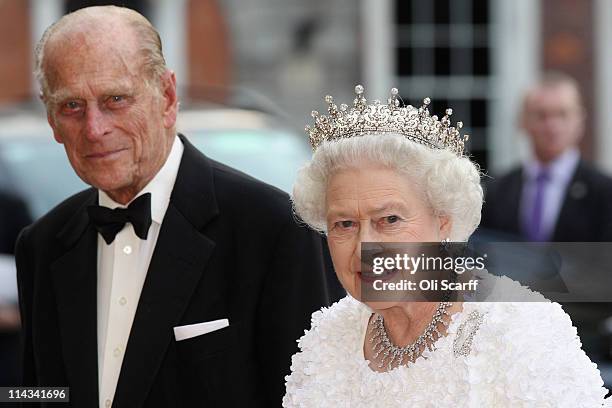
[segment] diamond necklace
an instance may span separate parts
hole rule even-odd
[[[437,326],[441,323],[448,328],[448,324],[443,317],[451,315],[446,311],[452,304],[446,301],[441,301],[437,307],[431,321],[421,335],[417,338],[415,342],[404,347],[399,347],[392,343],[385,328],[383,316],[378,314],[374,320],[372,330],[373,334],[369,341],[373,344],[372,349],[374,353],[373,360],[377,359],[382,354],[380,363],[377,367],[382,369],[387,361],[387,367],[390,371],[394,366],[398,366],[415,360],[426,348],[433,351],[433,342],[442,336]]]

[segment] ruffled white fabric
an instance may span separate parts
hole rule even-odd
[[[549,302],[504,302],[464,303],[462,311],[452,316],[447,336],[437,339],[434,352],[426,351],[415,363],[382,373],[372,371],[363,356],[363,344],[369,318],[372,312],[367,306],[348,296],[329,308],[313,313],[312,327],[299,341],[300,352],[292,357],[291,374],[286,377],[286,394],[283,400],[283,407],[386,407],[508,407],[567,408],[612,406],[604,397],[607,393],[596,364],[592,363],[583,351],[577,333],[568,316],[558,304]],[[468,356],[454,355],[453,344],[458,328],[475,309],[483,315],[483,321],[476,333]],[[542,300],[541,295],[526,290],[534,300]],[[500,290],[507,285],[498,285]]]

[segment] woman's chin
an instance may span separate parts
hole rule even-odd
[[[401,302],[391,301],[384,302],[382,301],[377,301],[375,302],[364,302],[367,306],[373,310],[373,311],[378,312],[397,306]]]
[[[352,276],[347,276],[343,279],[339,279],[342,286],[349,295],[355,299],[361,302],[362,300],[361,282],[358,274],[352,274]]]

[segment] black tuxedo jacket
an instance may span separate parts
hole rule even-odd
[[[185,148],[176,181],[136,311],[112,407],[118,408],[159,407],[279,407],[284,390],[284,376],[290,373],[290,356],[297,351],[297,340],[310,325],[310,314],[328,302],[320,236],[296,224],[287,194],[205,157],[181,136]],[[89,222],[86,207],[97,203],[97,190],[88,189],[68,199],[23,232],[17,246],[18,283],[23,324],[25,385],[70,386],[71,407],[98,407],[98,392],[96,282],[97,234]],[[172,327],[214,320],[229,318],[230,327],[187,340],[175,341]]]
[[[612,241],[612,180],[585,162],[581,160],[577,166],[564,198],[551,240],[555,242],[605,242]],[[487,184],[481,226],[488,229],[520,236],[521,232],[519,209],[523,185],[523,168],[517,168],[504,176]]]

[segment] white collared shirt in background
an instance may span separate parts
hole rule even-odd
[[[176,179],[184,148],[179,138],[175,136],[171,151],[164,165],[149,183],[134,199],[146,193],[151,193],[151,214],[152,222],[146,240],[141,240],[135,233],[131,224],[127,224],[117,235],[111,244],[107,245],[103,238],[98,233],[97,282],[98,367],[100,408],[106,408],[111,406],[137,306],[157,240],[162,222],[165,215]],[[111,208],[128,207],[114,202],[104,191],[99,191],[99,205]]]
[[[540,228],[543,233],[542,235],[548,239],[552,238],[566,193],[580,158],[579,150],[575,148],[571,148],[563,153],[557,158],[547,165],[550,177],[544,188],[543,199],[543,211],[541,220],[542,224]],[[536,179],[540,171],[545,166],[533,157],[524,164],[523,181],[523,187],[521,196],[520,213],[521,227],[532,221],[529,219],[534,203],[537,186]]]

